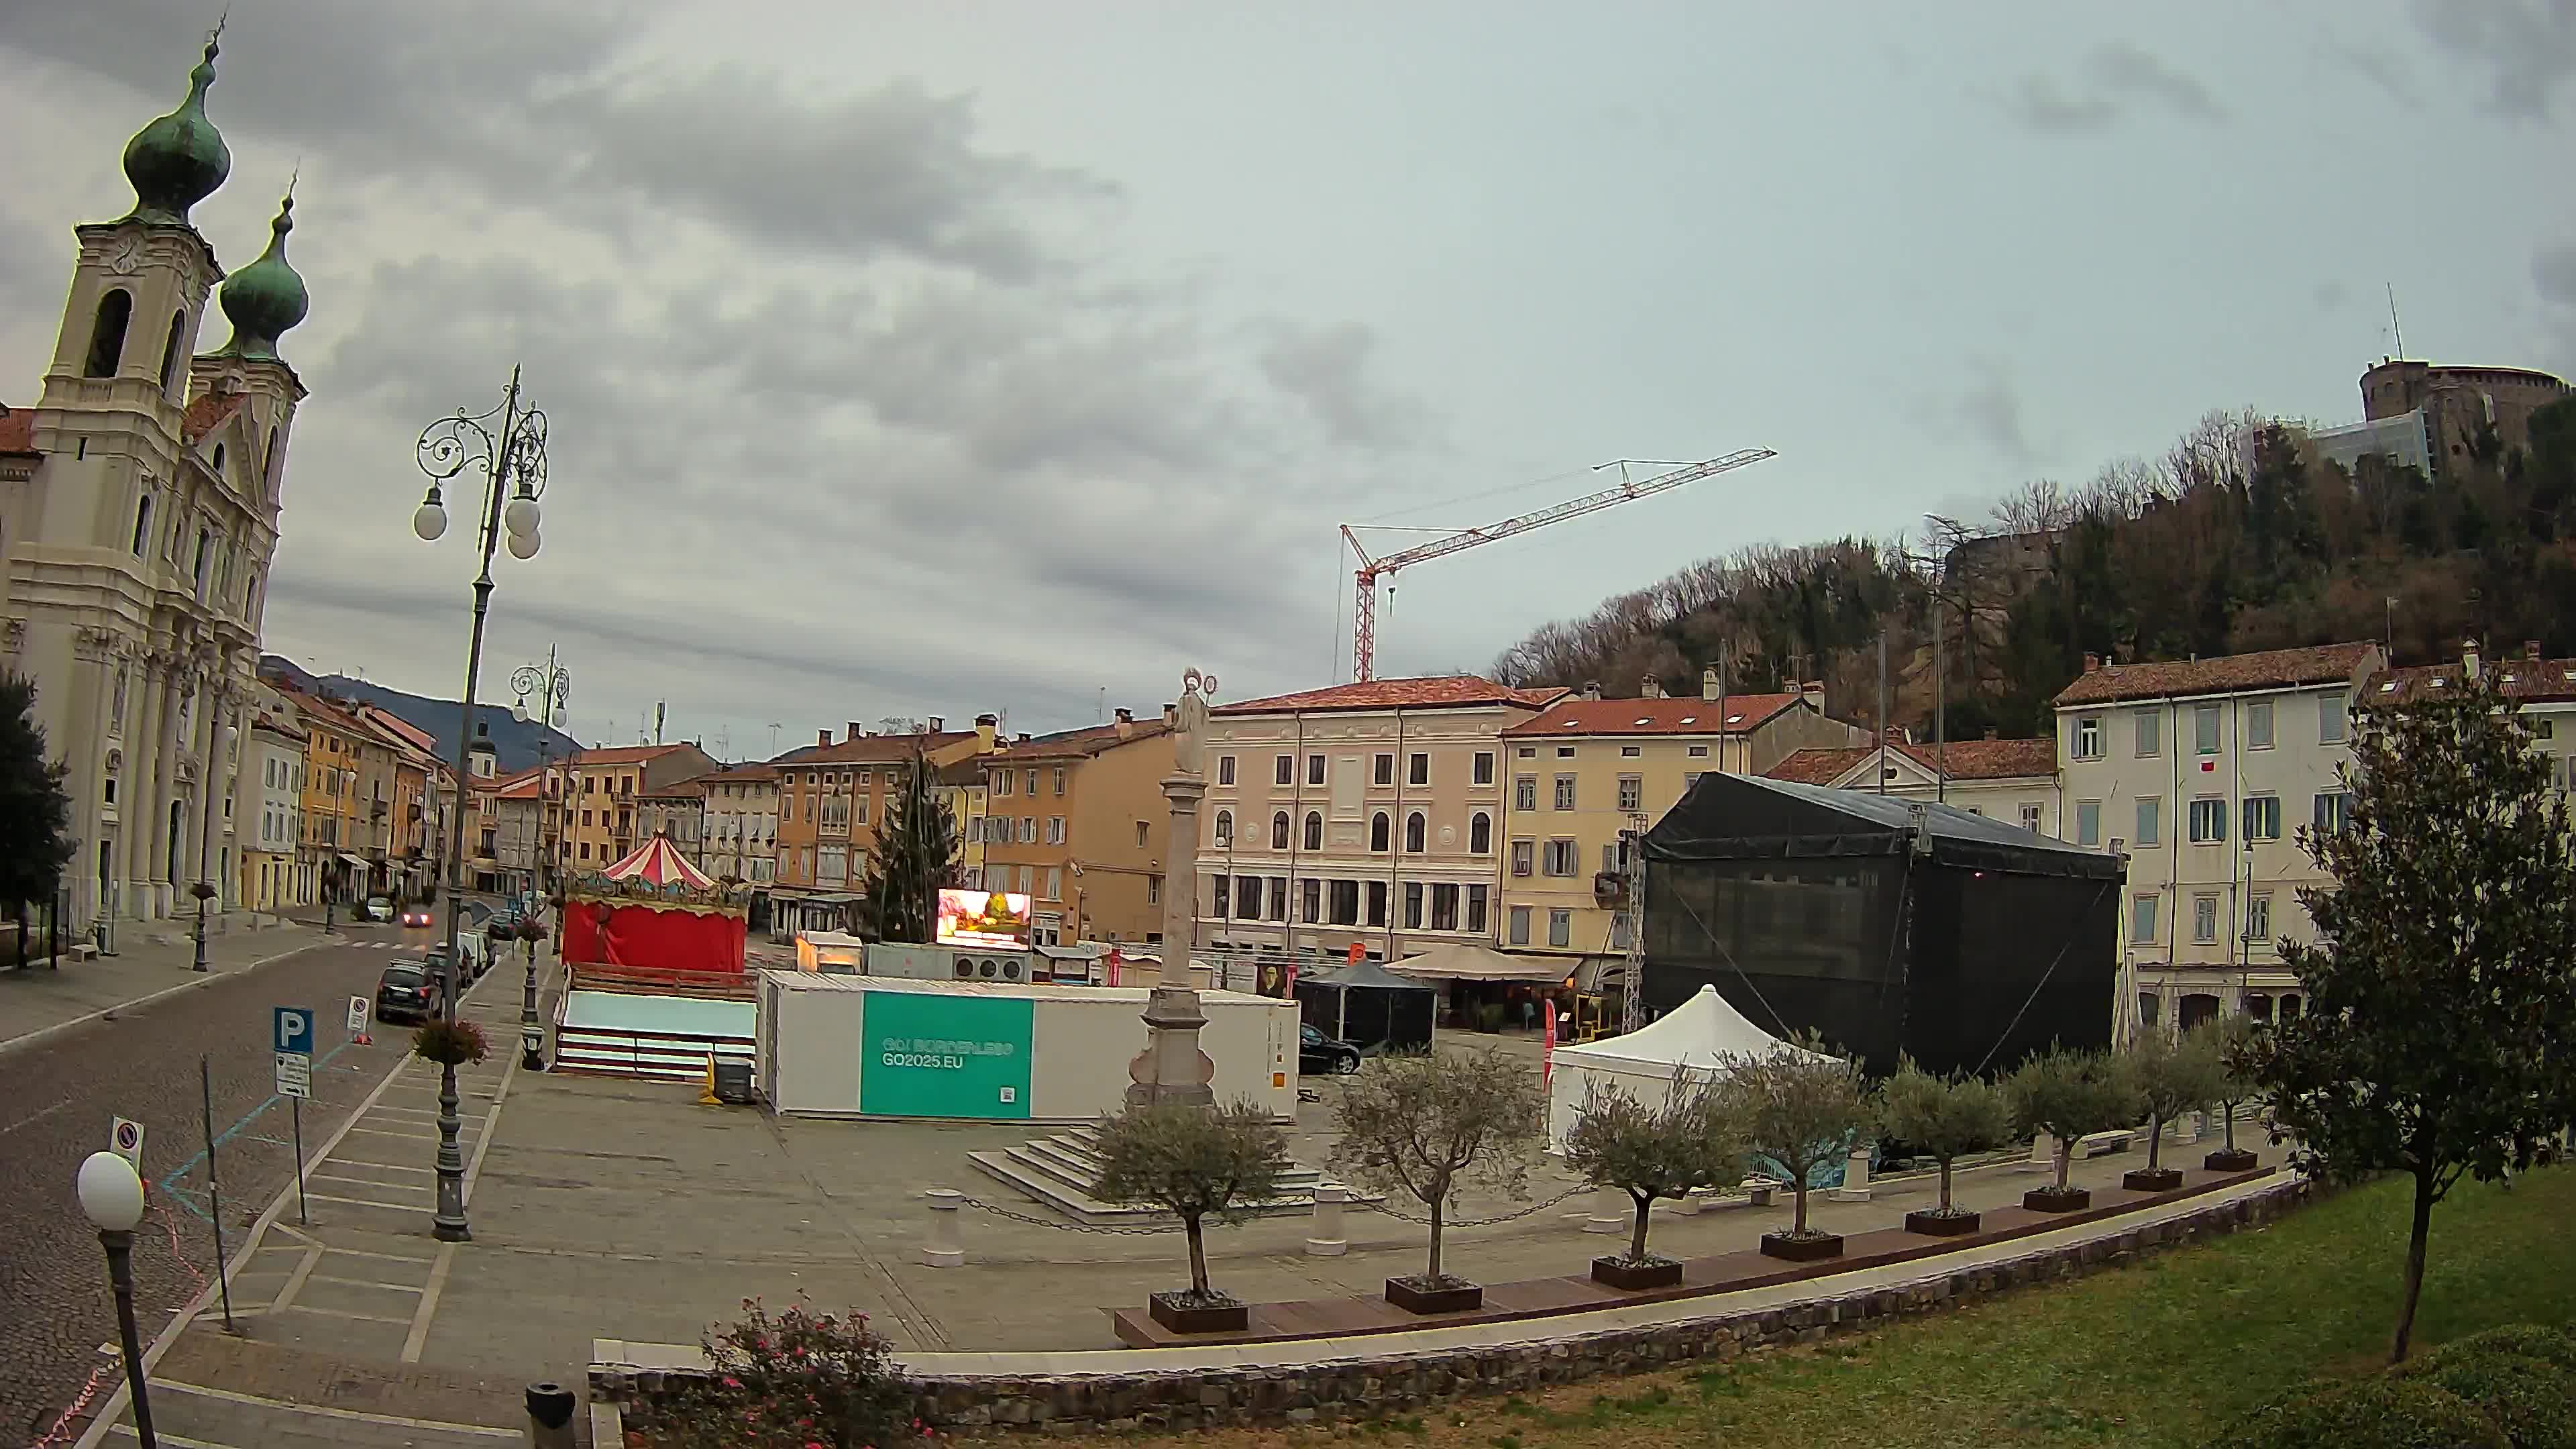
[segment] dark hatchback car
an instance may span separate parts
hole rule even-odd
[[[1300,1042],[1300,1075],[1331,1074],[1356,1074],[1361,1068],[1362,1053],[1356,1045],[1328,1037],[1312,1026],[1301,1025]]]
[[[380,1021],[423,1021],[439,1013],[439,990],[436,976],[420,963],[396,963],[386,967],[381,976],[375,1002],[375,1018]]]

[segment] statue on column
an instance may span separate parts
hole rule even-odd
[[[1183,691],[1176,708],[1174,759],[1176,774],[1203,775],[1203,750],[1206,724],[1209,714],[1208,699],[1217,688],[1217,678],[1211,673],[1205,674],[1192,667],[1183,675]]]

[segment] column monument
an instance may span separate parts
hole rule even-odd
[[[1175,711],[1173,772],[1160,782],[1171,812],[1163,897],[1164,923],[1160,970],[1142,1018],[1149,1029],[1146,1049],[1131,1061],[1131,1085],[1125,1097],[1129,1105],[1166,1102],[1212,1106],[1213,1063],[1200,1048],[1198,1034],[1206,1019],[1191,984],[1190,961],[1194,946],[1199,805],[1207,790],[1201,758],[1210,697],[1218,682],[1193,667],[1183,674],[1184,689]]]

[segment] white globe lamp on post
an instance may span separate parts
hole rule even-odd
[[[145,1213],[143,1186],[131,1163],[112,1151],[98,1151],[87,1158],[78,1170],[75,1190],[83,1212],[97,1230],[108,1260],[136,1435],[145,1449],[157,1449],[157,1441],[150,1414],[139,1333],[134,1311],[130,1257],[133,1232]]]

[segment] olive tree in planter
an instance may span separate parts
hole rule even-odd
[[[1738,1125],[1728,1117],[1708,1073],[1676,1070],[1662,1104],[1650,1106],[1619,1087],[1593,1082],[1564,1142],[1565,1165],[1595,1187],[1625,1190],[1635,1207],[1628,1253],[1595,1257],[1590,1272],[1595,1280],[1621,1289],[1642,1290],[1680,1283],[1682,1262],[1646,1251],[1652,1204],[1660,1198],[1680,1199],[1699,1188],[1730,1188],[1741,1180],[1748,1146]]]
[[[2203,1157],[2205,1170],[2235,1172],[2250,1171],[2260,1163],[2256,1153],[2237,1145],[2234,1123],[2237,1107],[2256,1098],[2260,1089],[2255,1073],[2263,1046],[2259,1025],[2249,1016],[2219,1017],[2197,1030],[2218,1062],[2218,1089],[2213,1097],[2222,1112],[2223,1145]]]
[[[1389,1194],[1402,1193],[1423,1203],[1429,1214],[1428,1258],[1423,1273],[1385,1280],[1386,1300],[1415,1313],[1462,1311],[1482,1306],[1482,1287],[1443,1270],[1443,1221],[1460,1188],[1471,1184],[1503,1191],[1518,1191],[1543,1131],[1543,1101],[1535,1072],[1509,1057],[1486,1051],[1456,1055],[1395,1056],[1384,1059],[1377,1070],[1352,1079],[1336,1103],[1335,1120],[1340,1137],[1331,1157],[1336,1169],[1355,1182]]]
[[[1934,1209],[1909,1211],[1905,1218],[1906,1231],[1929,1235],[1962,1235],[1977,1231],[1982,1215],[1953,1205],[1953,1166],[1960,1156],[1998,1146],[2008,1139],[2013,1125],[2011,1105],[1998,1087],[1976,1076],[1938,1077],[1908,1059],[1900,1059],[1899,1071],[1880,1088],[1879,1111],[1883,1131],[1934,1158],[1939,1166],[1939,1203]]]
[[[1767,1255],[1792,1261],[1810,1261],[1838,1256],[1844,1247],[1841,1235],[1810,1228],[1808,1218],[1810,1183],[1817,1170],[1848,1155],[1852,1141],[1872,1126],[1874,1107],[1859,1062],[1830,1056],[1817,1036],[1811,1033],[1758,1054],[1730,1054],[1720,1059],[1722,1109],[1740,1125],[1752,1149],[1786,1169],[1793,1198],[1793,1222],[1789,1231],[1762,1234],[1759,1250]]]
[[[2072,1186],[2069,1179],[2074,1148],[2085,1135],[2131,1126],[2139,1115],[2138,1097],[2122,1062],[2102,1052],[2077,1051],[2058,1046],[2034,1055],[2012,1074],[2005,1086],[2021,1130],[2049,1133],[2057,1143],[2052,1185],[2025,1193],[2024,1208],[2040,1212],[2073,1212],[2090,1206],[2090,1191]]]
[[[2223,1069],[2205,1032],[2195,1031],[2178,1038],[2157,1030],[2142,1034],[2129,1051],[2125,1065],[2149,1124],[2147,1166],[2124,1173],[2122,1187],[2134,1191],[2163,1192],[2182,1186],[2183,1170],[2160,1165],[2160,1149],[2164,1126],[2182,1114],[2203,1107],[2221,1094]]]
[[[1192,1285],[1186,1293],[1154,1293],[1148,1301],[1152,1317],[1174,1332],[1240,1331],[1249,1325],[1246,1305],[1210,1285],[1204,1242],[1204,1221],[1237,1222],[1275,1194],[1280,1177],[1290,1165],[1286,1133],[1268,1112],[1247,1100],[1214,1109],[1171,1103],[1141,1103],[1102,1119],[1094,1146],[1102,1165],[1097,1191],[1105,1201],[1152,1204],[1180,1218],[1187,1239]]]

